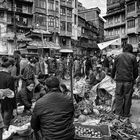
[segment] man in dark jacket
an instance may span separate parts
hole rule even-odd
[[[138,68],[136,58],[132,53],[133,48],[131,44],[126,44],[123,49],[123,53],[117,56],[115,60],[113,65],[111,77],[116,80],[116,84],[115,101],[115,113],[119,118],[119,116],[128,117],[130,116],[131,100],[132,102],[133,86],[135,81],[138,75]]]
[[[16,100],[15,96],[14,98],[7,98],[7,97],[3,100],[1,100],[1,110],[3,118],[4,124],[6,129],[8,129],[8,128],[10,124],[10,122],[13,116],[13,110],[15,113],[16,105]],[[11,73],[9,73],[12,67],[12,63],[11,65],[10,61],[7,61],[3,63],[2,66],[2,70],[0,72],[0,89],[8,89],[8,88],[14,92],[15,88],[14,82],[15,82],[13,77],[9,74]]]
[[[74,136],[74,127],[73,123],[74,109],[73,103],[71,97],[67,96],[60,92],[59,87],[59,81],[57,78],[53,77],[49,78],[48,77],[46,84],[48,87],[50,91],[42,98],[38,100],[35,106],[32,117],[31,124],[31,125],[35,132],[40,131],[44,140],[73,140]]]

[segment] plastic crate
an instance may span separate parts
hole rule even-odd
[[[75,123],[75,139],[80,140],[111,140],[111,136],[110,127],[107,125],[99,125],[93,126],[87,125],[83,125],[79,123]],[[100,137],[92,136],[81,134],[79,136],[79,132],[77,132],[78,127],[79,128],[82,128],[84,130],[91,129],[89,130],[94,130],[94,132],[100,132],[101,136]]]

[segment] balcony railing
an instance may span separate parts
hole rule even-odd
[[[137,34],[137,32],[136,27],[132,27],[134,28],[127,28],[126,32],[128,33],[126,34]]]
[[[33,0],[18,0],[21,1],[26,2],[33,3]]]

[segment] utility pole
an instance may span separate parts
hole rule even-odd
[[[16,21],[16,5],[15,0],[13,0],[13,22],[14,26],[13,24],[14,32],[14,38],[15,50],[18,50],[17,41],[17,34]]]

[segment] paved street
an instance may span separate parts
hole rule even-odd
[[[131,111],[132,117],[131,116],[131,121],[135,123],[139,129],[139,133],[140,131],[140,100],[133,100]]]

